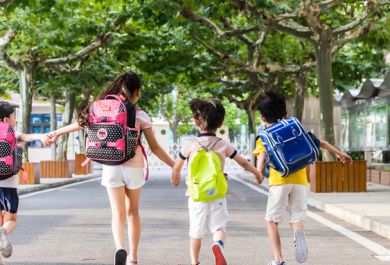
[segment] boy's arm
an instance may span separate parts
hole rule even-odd
[[[257,179],[258,184],[261,184],[264,178],[262,173],[258,170],[247,160],[241,156],[240,155],[236,155],[234,158],[235,161],[242,167],[247,171],[251,172],[252,173],[256,176],[256,181]]]
[[[171,181],[172,185],[177,186],[180,184],[181,179],[181,175],[180,173],[185,161],[184,159],[178,158],[176,162],[173,167],[171,178]]]
[[[325,149],[335,154],[343,163],[348,162],[348,163],[352,163],[352,158],[348,155],[342,152],[332,145],[326,141],[321,139],[320,140],[320,147]]]
[[[262,172],[263,172],[266,162],[266,153],[262,152],[261,151],[257,157],[257,169],[261,171]]]

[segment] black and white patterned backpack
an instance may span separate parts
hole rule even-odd
[[[105,99],[96,101],[91,104],[89,112],[89,125],[85,130],[85,153],[87,158],[96,162],[107,165],[118,165],[123,163],[135,156],[135,151],[139,144],[139,135],[138,131],[135,127],[136,113],[136,109],[131,103],[116,95],[107,95]]]
[[[17,141],[14,130],[8,123],[0,121],[0,180],[6,179],[18,174],[22,167],[23,149],[17,145]]]

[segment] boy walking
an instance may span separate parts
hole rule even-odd
[[[16,227],[17,213],[19,203],[19,199],[17,191],[19,177],[17,174],[5,179],[0,180],[0,207],[1,211],[0,218],[0,264],[3,264],[1,259],[10,257],[12,253],[12,246],[7,237],[13,232]],[[4,101],[0,101],[0,122],[8,124],[13,130],[16,125],[15,111],[10,103]],[[44,144],[47,138],[45,134],[20,134],[16,132],[15,137],[16,142],[20,141],[25,142],[30,142],[40,140]],[[5,142],[1,149],[7,148],[6,143]],[[0,165],[6,167],[6,164],[2,162]]]
[[[246,170],[252,172],[256,177],[258,183],[260,184],[263,179],[261,173],[245,159],[238,154],[234,146],[227,141],[219,138],[215,134],[218,128],[222,126],[225,114],[225,110],[220,101],[214,99],[206,100],[195,99],[190,101],[189,105],[192,111],[195,124],[199,131],[198,137],[194,139],[189,140],[182,145],[178,159],[174,165],[171,180],[172,184],[176,186],[180,183],[180,172],[185,161],[189,159],[189,175],[187,181],[188,191],[187,189],[190,226],[189,233],[190,241],[191,264],[200,265],[199,258],[202,238],[208,232],[213,233],[213,240],[212,251],[214,255],[216,265],[226,265],[227,263],[223,251],[225,240],[226,227],[228,220],[228,211],[226,201],[226,195],[227,185],[226,180],[223,175],[224,164],[226,157],[233,159]],[[219,183],[225,182],[221,188],[223,191],[220,196],[216,196],[211,200],[207,200],[207,195],[212,196],[218,194],[219,187],[207,190],[204,195],[197,196],[203,191],[196,191],[196,185],[201,183],[213,175],[213,170],[217,177],[222,175]],[[210,163],[215,165],[215,168],[211,165],[212,170],[202,170],[202,168],[192,168],[193,163]],[[199,150],[204,150],[207,152],[214,152],[217,156],[209,155],[207,161],[199,159]],[[191,177],[195,175],[202,176],[195,181]]]
[[[269,175],[269,193],[265,220],[267,223],[268,234],[271,242],[274,258],[268,265],[287,265],[283,260],[281,248],[281,243],[278,225],[282,220],[282,216],[286,208],[288,208],[289,214],[289,222],[294,234],[294,241],[296,249],[295,255],[298,262],[302,263],[306,261],[308,257],[308,250],[304,233],[304,225],[307,209],[307,188],[308,182],[305,168],[291,174],[286,177],[281,177],[275,169],[270,168]],[[261,101],[259,105],[262,120],[268,128],[280,120],[284,119],[287,115],[286,104],[284,97],[280,94],[272,92],[267,92],[265,96]],[[331,152],[335,153],[342,162],[352,162],[351,157],[336,148],[324,140],[314,139],[321,147]],[[256,148],[253,153],[258,159],[258,168],[261,172],[266,162],[266,150],[260,137],[256,143]]]

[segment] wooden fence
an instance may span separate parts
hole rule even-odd
[[[25,172],[26,176],[26,180],[23,180],[23,170],[20,171],[18,175],[19,177],[19,183],[22,184],[38,184],[40,183],[39,172],[39,164],[37,163],[23,163],[23,165],[22,166]]]
[[[75,175],[86,175],[91,173],[92,171],[92,161],[91,161],[84,167],[81,165],[84,161],[86,158],[84,154],[77,154],[76,152],[75,157]]]
[[[355,161],[351,164],[344,164],[341,162],[324,162],[320,161],[310,166],[310,190],[313,192],[365,192],[367,189],[367,181],[366,177],[367,171],[367,166],[366,161]]]
[[[70,177],[71,173],[69,171],[69,161],[41,161],[40,164],[40,177],[43,178],[65,178]]]

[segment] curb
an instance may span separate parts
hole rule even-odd
[[[91,175],[82,176],[84,175],[79,175],[79,177],[75,178],[71,178],[67,180],[59,181],[61,182],[42,184],[37,184],[35,185],[37,186],[20,189],[19,187],[18,191],[18,195],[20,195],[34,192],[49,189],[58,187],[73,183],[82,182],[93,179],[99,178],[100,176],[96,174],[89,174]]]
[[[363,215],[350,210],[345,209],[339,206],[314,199],[310,197],[310,193],[309,191],[308,202],[307,200],[308,205],[319,210],[338,218],[348,223],[359,227],[365,230],[370,231],[380,236],[385,238],[390,239],[390,225],[384,224],[377,221],[371,219]],[[246,181],[251,183],[250,179],[253,179],[252,175],[246,174],[241,173],[241,178]],[[265,191],[268,191],[268,187],[261,185],[259,187]]]
[[[390,239],[390,226],[371,219],[363,215],[350,210],[345,209],[339,206],[336,206],[332,204],[327,203],[308,197],[308,205],[338,218],[351,224],[359,227],[365,230],[370,231],[376,234],[385,238]]]

